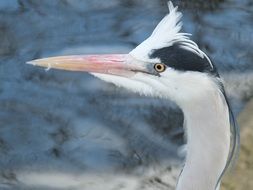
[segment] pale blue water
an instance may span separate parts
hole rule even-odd
[[[72,175],[80,175],[94,173],[103,171],[112,176],[116,173],[135,175],[139,176],[146,172],[146,168],[153,167],[165,162],[167,166],[181,161],[178,151],[179,145],[183,145],[182,116],[180,111],[166,101],[148,98],[139,96],[100,81],[87,74],[81,73],[72,73],[52,70],[47,71],[24,64],[29,60],[52,55],[88,53],[127,53],[138,44],[148,37],[156,25],[167,12],[166,1],[135,0],[92,0],[56,0],[30,1],[16,0],[0,0],[0,162],[0,189],[57,189],[59,184],[55,185],[35,183],[30,185],[24,177],[24,173],[52,173],[56,172]],[[253,81],[252,73],[253,69],[253,58],[252,54],[253,44],[253,4],[251,0],[235,0],[212,3],[204,3],[200,1],[175,1],[183,13],[184,31],[192,33],[192,37],[211,58],[228,82],[229,94],[235,109],[238,113],[246,100],[252,97]],[[81,184],[74,184],[72,189],[85,189]],[[67,185],[60,189],[68,189]],[[237,73],[231,77],[230,73]]]

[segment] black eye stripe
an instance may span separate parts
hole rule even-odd
[[[217,73],[216,69],[211,67],[209,62],[208,61],[205,57],[203,58],[196,54],[188,50],[184,49],[175,43],[173,46],[153,50],[153,52],[148,56],[151,58],[159,58],[161,61],[163,63],[169,67],[176,69],[174,70],[187,71],[191,71],[206,72],[214,74]]]

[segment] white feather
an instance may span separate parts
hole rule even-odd
[[[230,141],[230,128],[228,108],[223,95],[217,82],[218,79],[212,77],[204,73],[196,72],[179,72],[173,69],[167,68],[165,72],[161,73],[160,77],[143,73],[138,73],[129,78],[99,74],[93,74],[103,80],[104,80],[138,93],[149,96],[170,99],[177,103],[184,112],[187,135],[187,157],[185,166],[178,183],[177,190],[184,190],[186,186],[188,190],[214,190],[225,167],[229,153]],[[202,174],[206,172],[206,176]]]
[[[135,58],[142,61],[151,62],[157,62],[157,59],[150,59],[149,55],[151,54],[154,49],[158,49],[171,46],[176,43],[180,45],[183,48],[192,52],[196,54],[202,58],[206,57],[209,62],[210,66],[213,67],[213,66],[210,60],[204,52],[199,49],[198,45],[189,38],[190,34],[180,32],[180,31],[182,27],[182,23],[180,20],[182,16],[181,12],[180,12],[176,9],[179,7],[174,7],[172,3],[169,0],[168,5],[170,13],[164,17],[156,27],[152,33],[149,38],[148,38],[139,45],[128,54],[132,55]]]
[[[152,87],[140,81],[136,81],[131,78],[126,78],[118,76],[104,74],[96,73],[90,73],[93,75],[104,81],[115,84],[116,86],[125,88],[133,92],[138,93],[141,95],[149,96],[153,96],[154,92],[154,88],[153,90]]]

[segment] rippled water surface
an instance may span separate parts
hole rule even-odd
[[[51,1],[47,0],[40,1],[30,0],[0,0],[0,168],[0,189],[41,189],[45,190],[58,189],[95,189],[173,189],[182,158],[179,146],[183,144],[182,117],[181,111],[173,104],[167,101],[143,97],[130,93],[125,90],[103,82],[85,73],[75,73],[52,70],[47,71],[24,64],[26,61],[47,56],[70,54],[111,53],[127,53],[151,34],[156,25],[168,11],[165,1],[135,0],[60,0]],[[244,104],[253,95],[253,58],[252,54],[253,44],[253,2],[249,0],[216,0],[208,1],[193,0],[189,1],[173,1],[183,13],[184,31],[192,33],[192,37],[199,45],[212,59],[217,66],[226,83],[226,87],[236,113],[239,113]]]

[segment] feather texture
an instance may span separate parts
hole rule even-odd
[[[149,38],[148,38],[129,53],[135,58],[142,61],[153,62],[157,62],[157,59],[150,59],[149,55],[151,54],[153,50],[171,46],[174,44],[179,44],[181,48],[185,49],[192,52],[196,54],[202,58],[207,58],[211,67],[213,67],[213,66],[210,60],[206,54],[201,50],[199,48],[197,44],[188,37],[192,34],[180,32],[182,28],[182,20],[181,22],[182,13],[178,11],[178,6],[174,7],[171,1],[169,1],[168,4],[169,12],[160,22],[156,27],[152,33]]]

